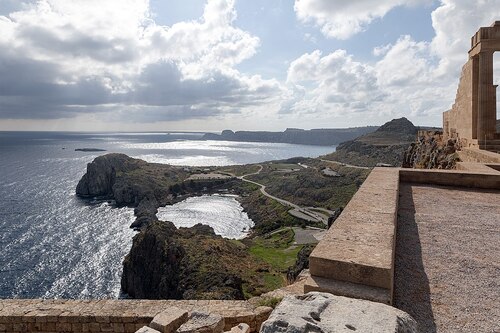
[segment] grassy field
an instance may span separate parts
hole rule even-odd
[[[287,268],[293,265],[295,262],[297,255],[301,248],[301,246],[292,246],[295,234],[291,228],[287,228],[267,236],[260,236],[253,239],[253,244],[249,249],[250,253],[255,256],[270,264],[272,268],[278,271],[286,272]]]
[[[240,176],[248,174],[257,172],[260,168],[259,165],[255,164],[249,164],[247,165],[238,165],[219,168],[218,171],[227,173],[232,174],[239,177]]]
[[[297,170],[303,168],[297,164],[283,163],[269,163],[268,166],[271,170]]]
[[[295,263],[298,253],[303,246],[292,246],[295,234],[291,228],[286,228],[266,236],[262,236],[256,237],[250,240],[245,240],[244,242],[250,254],[254,257],[256,261],[262,261],[269,265],[269,272],[260,272],[263,284],[257,289],[252,288],[248,285],[244,286],[244,292],[249,297],[261,294],[262,293],[283,287],[286,282],[286,275],[287,269]]]

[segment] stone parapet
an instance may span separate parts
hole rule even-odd
[[[399,169],[395,168],[375,168],[368,177],[322,240],[311,254],[309,260],[311,276],[306,283],[304,291],[324,291],[338,295],[372,300],[388,304],[392,303],[395,233],[398,203]]]
[[[400,182],[426,184],[448,186],[454,186],[475,188],[484,189],[500,189],[500,172],[496,172],[493,168],[491,172],[486,173],[478,171],[446,170],[438,170],[434,169],[430,170],[404,169],[401,169],[400,174]]]
[[[225,325],[224,329],[229,330],[240,323],[248,324],[252,332],[257,331],[262,322],[266,320],[271,310],[267,307],[257,307],[246,301],[196,300],[91,300],[14,300],[0,300],[0,333],[38,332],[42,333],[61,332],[83,333],[92,332],[106,332],[133,333],[145,326],[148,326],[155,316],[171,307],[176,307],[189,312],[197,311],[216,314],[224,318]]]

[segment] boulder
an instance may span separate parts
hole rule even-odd
[[[385,333],[389,332],[400,333],[418,333],[417,324],[413,318],[405,312],[384,304],[339,296],[335,296],[327,293],[311,292],[304,295],[287,296],[274,310],[268,320],[263,323],[260,333],[275,333],[279,332],[294,333],[319,332],[328,333],[354,331],[358,333],[368,332],[373,333]]]
[[[219,315],[200,312],[193,312],[186,323],[179,327],[176,333],[223,333],[224,329],[224,318]]]
[[[179,308],[172,306],[166,310],[156,315],[153,319],[149,326],[154,329],[162,333],[171,333],[175,332],[178,328],[188,320],[188,312]]]
[[[136,331],[135,333],[162,333],[152,328],[147,326],[143,326],[143,327]]]
[[[250,333],[250,328],[248,324],[242,323],[232,328],[231,329],[230,331],[224,333]]]

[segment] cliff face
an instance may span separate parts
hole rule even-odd
[[[450,139],[445,142],[442,138],[442,132],[438,131],[420,131],[416,142],[411,144],[411,145],[404,154],[403,167],[408,168],[431,169],[454,169],[459,158],[456,152],[459,148],[459,144],[456,139]]]
[[[364,135],[352,140],[341,143],[337,148],[335,153],[325,156],[326,159],[330,159],[350,164],[372,167],[379,163],[388,164],[395,166],[400,166],[402,162],[404,153],[410,144],[415,140],[418,130],[407,118],[399,118],[386,123],[374,132]]]
[[[132,226],[139,227],[143,224],[156,219],[157,208],[168,203],[171,187],[183,181],[188,175],[181,169],[166,165],[150,163],[137,159],[131,158],[123,154],[108,154],[98,157],[87,165],[87,172],[80,180],[76,189],[76,195],[85,198],[92,198],[96,197],[108,199],[114,199],[117,205],[135,207],[136,220]]]
[[[158,299],[243,299],[241,272],[249,268],[253,259],[243,250],[232,242],[215,235],[211,227],[199,224],[191,228],[177,228],[170,222],[156,221],[149,224],[139,234],[134,237],[132,249],[125,259],[123,265],[123,271],[121,283],[123,291],[135,298]]]
[[[122,154],[109,154],[95,158],[93,162],[88,164],[86,173],[79,182],[76,189],[76,194],[82,197],[101,197],[114,198],[114,192],[113,187],[116,183],[117,173],[131,171],[138,168],[143,161],[130,158],[126,155]]]

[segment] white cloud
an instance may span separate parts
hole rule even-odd
[[[287,83],[306,87],[306,93],[301,95],[304,97],[289,109],[296,112],[317,110],[322,112],[327,111],[335,113],[354,112],[365,109],[371,104],[383,100],[384,94],[377,86],[376,71],[370,66],[356,61],[344,50],[339,50],[322,57],[321,51],[317,50],[311,53],[303,55],[291,63],[288,70]]]
[[[461,68],[467,60],[467,52],[470,47],[470,37],[482,26],[488,26],[500,16],[500,7],[497,0],[474,1],[460,0],[442,0],[441,4],[432,14],[432,20],[436,35],[431,41],[416,41],[410,36],[402,36],[393,43],[376,47],[373,51],[375,62],[366,62],[356,61],[354,56],[343,50],[338,50],[323,56],[320,51],[305,54],[293,61],[288,70],[288,83],[302,88],[307,87],[307,92],[284,103],[282,112],[304,112],[314,110],[319,117],[335,117],[346,114],[362,114],[357,118],[359,123],[366,124],[368,119],[376,119],[380,122],[386,121],[390,117],[406,116],[418,122],[440,124],[442,112],[450,108],[454,100]],[[332,33],[337,37],[342,36],[342,30],[330,30],[326,17],[342,25],[342,29],[350,25],[335,16],[341,12],[346,16],[349,11],[364,3],[368,16],[356,15],[346,20],[356,20],[356,24],[369,23],[371,19],[361,19],[365,17],[373,18],[376,11],[371,9],[369,2],[359,1],[346,3],[342,6],[338,5],[338,1],[310,1],[296,0],[296,11],[306,13],[322,12],[326,21],[316,21],[322,26],[323,32]],[[385,8],[404,3],[400,1],[373,2],[373,5],[385,4]],[[352,33],[357,29],[346,29]],[[331,17],[326,14],[336,12]],[[500,73],[500,67],[495,70]]]
[[[273,100],[282,89],[276,80],[265,80],[258,76],[248,76],[236,70],[235,66],[254,55],[260,44],[259,38],[234,26],[235,15],[234,0],[209,0],[205,6],[203,16],[196,20],[179,22],[170,26],[158,26],[151,17],[148,0],[89,0],[85,1],[41,0],[36,2],[27,3],[8,15],[0,17],[0,76],[0,118],[47,118],[70,117],[83,112],[115,112],[118,106],[135,114],[134,119],[140,118],[137,108],[144,107],[144,121],[154,121],[156,114],[158,119],[197,118],[259,105]],[[209,112],[192,111],[204,109],[207,104],[213,109]],[[174,114],[160,116],[162,112]]]
[[[305,23],[313,23],[320,27],[323,34],[328,37],[340,39],[347,39],[356,34],[364,30],[373,20],[384,17],[390,10],[398,6],[405,5],[427,4],[432,1],[426,0],[380,0],[376,1],[370,0],[357,0],[353,1],[337,0],[295,0],[294,8],[298,19]]]

